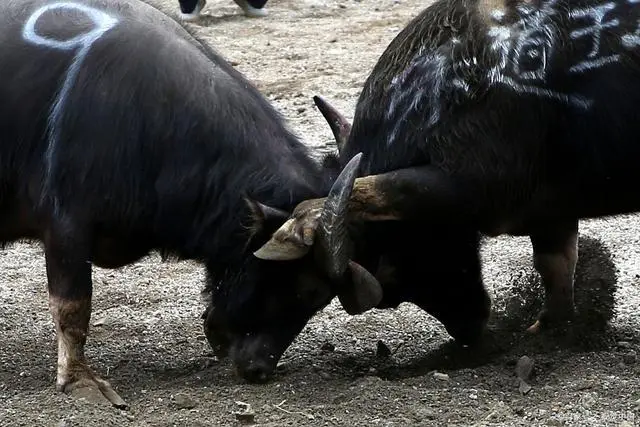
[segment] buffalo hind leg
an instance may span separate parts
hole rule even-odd
[[[578,258],[578,220],[570,220],[547,227],[530,235],[533,247],[534,265],[541,277],[545,292],[544,306],[536,322],[526,330],[536,334],[542,328],[573,319],[575,314],[574,297],[574,285],[575,271]]]
[[[108,382],[94,375],[86,362],[84,351],[91,313],[92,285],[88,246],[73,228],[59,227],[65,231],[49,230],[45,239],[45,250],[50,308],[55,325],[58,345],[58,358],[56,387],[58,391],[80,395],[95,399],[104,397],[115,406],[121,408],[126,407],[126,403],[112,388]]]

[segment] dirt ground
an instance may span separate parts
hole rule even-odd
[[[454,346],[440,324],[408,303],[395,310],[375,310],[360,316],[347,316],[336,302],[317,315],[286,352],[274,380],[265,385],[248,385],[233,377],[228,363],[214,360],[202,331],[200,291],[205,277],[200,266],[190,263],[161,263],[158,255],[119,270],[94,269],[95,298],[87,353],[93,367],[110,382],[131,407],[126,412],[55,392],[56,343],[53,324],[47,306],[44,258],[39,245],[17,244],[0,253],[0,328],[3,332],[0,354],[0,425],[5,426],[230,426],[240,423],[233,412],[244,410],[242,403],[251,405],[255,423],[264,426],[386,426],[469,425],[628,426],[640,423],[640,362],[635,362],[640,340],[638,331],[640,298],[640,223],[634,217],[582,222],[576,297],[581,315],[572,334],[527,339],[522,332],[538,310],[542,295],[538,277],[531,268],[531,248],[527,238],[488,238],[483,245],[484,273],[487,287],[494,301],[492,332],[483,348],[471,351]],[[270,0],[268,18],[246,19],[232,0],[209,0],[203,20],[190,25],[252,80],[287,117],[295,131],[319,151],[331,149],[331,132],[312,102],[312,95],[323,94],[351,119],[359,90],[378,56],[408,20],[429,3],[415,0]],[[521,393],[514,369],[518,359],[526,355],[535,363],[528,393]],[[178,0],[151,0],[172,15],[177,10]],[[379,340],[392,354],[385,357],[377,350]]]

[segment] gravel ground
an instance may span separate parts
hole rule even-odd
[[[86,351],[93,367],[110,382],[130,405],[128,412],[54,392],[56,353],[54,327],[47,306],[44,258],[40,245],[17,244],[0,253],[0,325],[4,340],[0,356],[0,425],[5,426],[232,426],[241,422],[234,413],[250,405],[256,424],[264,426],[384,426],[471,425],[628,426],[637,424],[640,392],[636,352],[640,346],[636,309],[640,304],[639,226],[635,216],[582,222],[576,297],[580,313],[572,334],[526,338],[522,332],[538,310],[542,295],[538,276],[532,269],[529,239],[505,237],[487,239],[483,246],[484,276],[496,310],[490,324],[493,331],[484,348],[471,351],[455,347],[439,323],[412,305],[350,317],[335,302],[315,317],[286,353],[275,379],[266,385],[248,385],[231,376],[230,365],[213,358],[202,331],[200,292],[204,277],[201,267],[190,262],[162,263],[156,254],[121,270],[94,269],[95,296],[90,336]],[[203,20],[190,25],[250,78],[290,121],[292,127],[318,151],[331,149],[332,133],[312,104],[312,95],[323,94],[351,119],[358,92],[378,56],[408,20],[429,3],[415,0],[377,0],[373,3],[351,0],[270,0],[268,18],[248,20],[231,0],[209,0]],[[523,355],[533,362],[533,371],[523,384],[514,373]],[[177,0],[149,0],[172,15],[177,9]]]

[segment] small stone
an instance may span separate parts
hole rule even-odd
[[[68,427],[70,426],[68,422],[65,420],[61,420],[57,425],[57,427]]]
[[[583,381],[579,383],[578,383],[576,387],[576,390],[579,391],[585,390],[593,388],[594,385],[593,382],[589,381]]]
[[[617,347],[624,349],[631,348],[631,343],[627,341],[619,341],[616,343]]]
[[[522,356],[518,361],[515,368],[515,372],[518,377],[519,378],[524,381],[528,380],[533,370],[534,363],[532,359],[527,356]]]
[[[628,365],[630,364],[634,364],[635,363],[637,359],[637,355],[635,351],[633,350],[631,350],[623,355],[623,362]]]
[[[179,409],[192,409],[196,407],[196,402],[188,396],[184,394],[178,394],[174,396],[174,400],[175,404],[178,408]]]
[[[319,373],[320,377],[326,380],[327,380],[331,379],[331,375],[328,372],[324,371],[320,371]]]
[[[515,407],[517,408],[513,408],[514,415],[515,414],[521,417],[525,415],[525,411],[523,407]]]
[[[524,395],[528,394],[532,389],[532,387],[524,381],[520,379],[520,383],[518,389],[521,394]]]
[[[377,357],[382,358],[387,358],[391,355],[391,351],[387,345],[381,340],[378,340],[377,343],[376,353]]]
[[[617,426],[620,427],[633,427],[633,424],[631,422],[624,420]]]
[[[92,324],[93,326],[97,327],[104,326],[106,322],[106,316],[99,316],[101,317],[97,317]]]
[[[306,107],[298,107],[297,110],[298,113],[302,113],[306,111]]]
[[[420,421],[426,419],[433,419],[437,417],[437,412],[431,409],[427,408],[416,408],[413,413],[413,417],[416,421]]]
[[[444,373],[436,372],[433,373],[433,378],[437,380],[443,381],[447,381],[450,379],[448,374]]]

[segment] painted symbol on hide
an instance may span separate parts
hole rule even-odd
[[[569,72],[580,73],[589,70],[596,69],[608,64],[617,62],[621,59],[619,54],[601,55],[601,38],[604,30],[618,27],[620,23],[618,18],[607,19],[607,13],[616,8],[616,4],[612,2],[600,5],[592,6],[584,9],[570,10],[569,17],[574,20],[579,19],[589,19],[590,25],[574,30],[570,34],[571,38],[575,40],[585,37],[591,37],[592,49],[588,54],[587,59],[571,67]]]
[[[621,42],[624,47],[628,49],[632,49],[640,46],[640,20],[638,20],[636,28],[634,32],[629,34],[623,35],[621,38]],[[628,3],[633,5],[640,4],[640,0],[627,0]]]
[[[564,93],[547,87],[547,66],[554,53],[555,29],[552,18],[558,13],[553,9],[559,0],[552,0],[544,4],[540,9],[529,5],[521,5],[516,8],[520,18],[517,22],[507,25],[499,25],[490,29],[489,36],[492,40],[491,48],[498,56],[497,64],[489,70],[488,78],[491,84],[503,84],[518,93],[535,95],[544,98],[554,99],[581,109],[589,109],[591,101],[579,95]],[[492,18],[499,24],[503,24],[505,13],[493,13]]]
[[[388,142],[395,140],[397,131],[404,125],[410,114],[422,106],[423,102],[427,101],[427,126],[430,127],[436,124],[440,118],[440,94],[445,84],[445,71],[447,67],[447,59],[443,56],[436,53],[427,55],[416,55],[410,65],[398,76],[393,79],[390,89],[390,103],[387,112],[387,119],[391,119],[395,116],[395,125]]]
[[[84,5],[71,2],[60,2],[44,6],[35,11],[28,19],[23,27],[22,36],[28,42],[35,45],[66,51],[77,50],[67,71],[65,79],[58,91],[52,106],[48,120],[49,138],[46,155],[47,179],[49,178],[54,150],[59,137],[60,123],[64,110],[64,106],[67,98],[74,85],[82,65],[93,44],[98,40],[108,31],[117,25],[118,21],[107,13]],[[90,31],[75,36],[66,40],[61,40],[39,34],[36,29],[36,25],[43,15],[54,11],[58,12],[65,11],[79,11],[89,18],[94,26]]]

